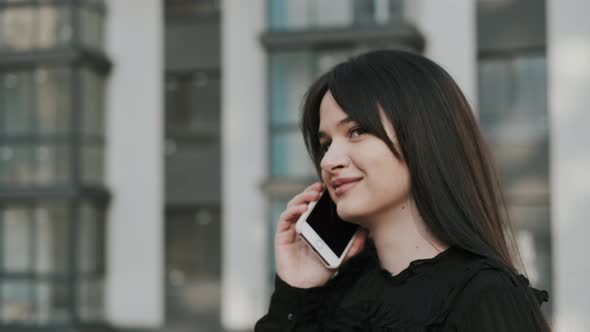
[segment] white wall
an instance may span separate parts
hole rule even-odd
[[[590,122],[590,21],[587,17],[590,12],[590,3],[586,0],[547,0],[547,25],[548,41],[547,45],[550,130],[550,152],[551,205],[554,293],[550,299],[554,304],[555,324],[555,331],[574,332],[588,331],[590,324],[590,261],[587,256],[590,225],[589,219],[590,213],[590,152],[590,132],[587,127]]]
[[[405,0],[405,16],[411,23],[415,23],[420,31],[424,34],[426,41],[425,55],[439,64],[448,71],[458,84],[476,112],[478,103],[477,98],[477,37],[476,14],[476,1],[470,0]]]
[[[106,303],[107,319],[116,326],[127,327],[156,327],[161,325],[164,319],[163,300],[163,174],[162,129],[163,123],[162,80],[163,74],[162,43],[163,25],[162,0],[108,0],[107,4],[108,12],[106,25],[107,53],[114,63],[107,92],[107,137],[106,169],[108,185],[113,194],[108,218]]]
[[[259,186],[267,175],[267,149],[266,66],[265,53],[259,41],[259,36],[266,24],[266,0],[222,0],[222,161],[223,165],[222,176],[222,245],[223,258],[222,265],[222,323],[226,329],[251,330],[256,319],[262,316],[266,311],[266,304],[270,295],[268,287],[268,262],[266,258],[269,250],[267,231],[267,206]]]

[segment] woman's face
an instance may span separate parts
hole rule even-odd
[[[324,155],[320,163],[323,182],[337,206],[338,215],[345,220],[369,227],[372,220],[382,213],[396,208],[408,200],[410,185],[408,169],[405,164],[399,161],[385,143],[381,139],[365,132],[341,110],[329,90],[323,98],[320,107],[320,114],[319,137]],[[387,133],[394,144],[397,147],[394,131],[392,126],[382,113],[381,118]]]

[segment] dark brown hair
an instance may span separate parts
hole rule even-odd
[[[338,65],[318,79],[307,92],[302,111],[301,126],[307,148],[320,175],[319,165],[323,155],[318,138],[320,102],[328,89],[340,107],[365,131],[383,140],[398,159],[406,162],[411,178],[411,195],[424,222],[434,236],[447,243],[495,260],[512,273],[516,271],[507,240],[513,241],[508,224],[498,178],[488,149],[469,104],[457,85],[446,71],[430,60],[420,55],[402,51],[385,50],[371,52],[351,59]],[[395,146],[387,135],[381,121],[379,107],[383,110],[395,130],[397,141]]]

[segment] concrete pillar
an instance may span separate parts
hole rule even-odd
[[[159,327],[164,321],[163,270],[163,104],[163,41],[163,25],[162,0],[108,0],[107,4],[106,37],[106,51],[114,64],[107,89],[106,172],[108,186],[113,195],[108,217],[107,252],[106,308],[107,320],[119,327]]]
[[[408,21],[415,23],[420,31],[424,34],[426,41],[426,47],[424,55],[435,61],[448,71],[458,84],[475,111],[478,105],[477,96],[477,37],[476,14],[476,1],[470,0],[405,0],[405,16]]]
[[[268,127],[267,118],[266,65],[265,52],[259,41],[259,36],[266,26],[266,0],[222,0],[222,141],[222,207],[223,211],[222,240],[223,261],[222,266],[222,306],[221,319],[225,328],[231,330],[251,330],[256,319],[265,313],[270,292],[267,278],[268,274],[267,256],[272,244],[268,244],[267,227],[267,207],[260,187],[267,174],[267,143]]]
[[[587,331],[590,326],[590,261],[585,256],[588,250],[590,203],[590,150],[588,146],[590,135],[588,128],[590,121],[590,100],[587,95],[590,90],[590,21],[586,18],[590,10],[590,3],[586,0],[547,0],[547,31],[548,91],[550,126],[550,168],[551,208],[553,259],[554,293],[552,297],[555,321],[555,331],[566,331],[570,332]]]

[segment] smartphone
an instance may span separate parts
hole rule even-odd
[[[335,204],[332,200],[327,190],[324,190],[318,201],[310,203],[306,212],[302,214],[296,223],[296,231],[307,243],[314,251],[327,268],[334,269],[339,267],[351,246],[353,241],[353,237],[359,226],[355,224],[342,220],[337,213]]]

